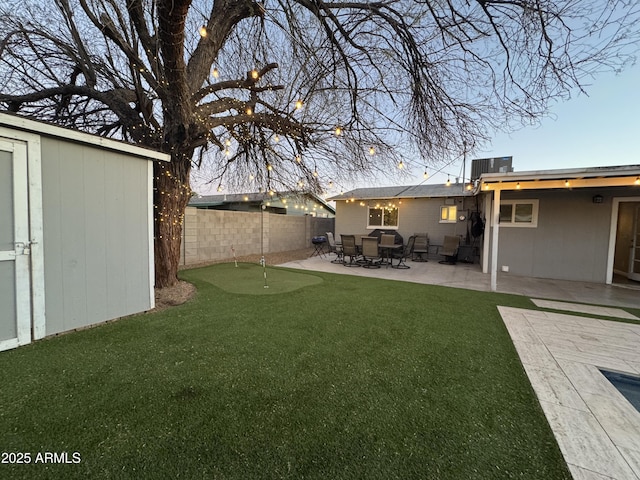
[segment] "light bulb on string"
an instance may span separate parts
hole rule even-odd
[[[297,110],[302,109],[303,105],[303,104],[302,100],[297,100],[295,104],[296,111]]]
[[[335,135],[337,136],[341,136],[343,131],[342,132],[342,128],[339,126],[338,125],[335,129]]]
[[[297,154],[299,155],[296,155],[295,159],[297,163],[301,163],[302,160],[301,155]]]
[[[219,192],[222,192],[223,188],[221,184],[219,184],[217,188],[218,193]]]
[[[425,167],[425,170],[423,174],[423,177],[425,180],[428,179],[429,175],[427,170]]]
[[[207,27],[203,25],[199,29],[199,33],[202,38],[208,37],[207,36],[208,34]]]
[[[268,171],[272,171],[273,170],[273,166],[271,164],[267,164],[267,169]]]
[[[318,173],[317,170],[314,169],[313,175],[314,177],[318,177]]]
[[[245,111],[247,115],[253,115],[253,109],[251,107],[247,107]]]
[[[451,184],[451,183],[449,175],[448,175],[446,183],[446,185],[448,188]]]
[[[212,76],[217,79],[218,77],[219,79],[219,71],[216,66],[216,68],[213,68],[212,72]]]
[[[274,140],[277,144],[280,140],[280,138],[278,134],[275,134],[274,139]]]
[[[259,77],[259,73],[256,69],[252,69],[254,70],[251,70],[250,75],[252,79],[257,80]]]
[[[404,170],[404,164],[402,160],[401,160],[398,165],[398,169],[402,170],[403,168]]]
[[[374,155],[375,153],[375,149],[372,145],[369,149],[369,153],[370,155]]]

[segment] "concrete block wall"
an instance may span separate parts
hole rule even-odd
[[[278,215],[269,214],[265,216],[265,227],[268,222],[269,231],[265,233],[268,237],[269,252],[278,252],[308,247],[311,238],[309,226],[312,217],[306,216],[300,216]],[[292,245],[296,245],[295,247],[291,248]]]
[[[229,259],[233,258],[232,246],[237,256],[265,253],[271,253],[306,248],[312,245],[311,240],[318,221],[323,220],[323,228],[329,219],[319,219],[309,216],[284,215],[264,213],[197,209],[192,206],[186,209],[183,227],[182,252],[181,264],[189,265]]]

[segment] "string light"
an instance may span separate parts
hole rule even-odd
[[[516,189],[520,189],[521,187],[519,182],[517,182],[516,187]]]
[[[203,25],[199,29],[199,33],[202,38],[208,37],[207,36],[208,34],[207,27]]]
[[[295,108],[298,110],[302,108],[303,106],[303,102],[301,100],[297,100],[295,104]]]
[[[223,188],[221,184],[219,184],[217,188],[217,191],[220,192],[224,189]]]
[[[301,160],[301,155],[297,154],[299,155],[296,155],[295,159],[297,163],[301,163],[302,159]]]
[[[404,170],[404,164],[402,160],[401,160],[398,165],[398,168],[402,170],[403,168]]]
[[[273,170],[273,166],[271,164],[267,164],[267,169],[268,171],[272,171]]]
[[[259,73],[256,69],[252,69],[254,70],[251,70],[250,75],[252,79],[257,80],[259,77]]]
[[[253,115],[253,109],[251,107],[247,107],[245,111],[247,115]]]
[[[220,74],[219,75],[219,70],[216,68],[215,67],[212,71],[212,76],[217,79],[218,78]]]
[[[564,183],[565,187],[569,187],[570,185],[570,183],[568,179],[564,181],[566,182]]]
[[[335,129],[335,135],[338,136],[342,135],[342,131],[343,132],[341,127],[339,126],[338,125]]]
[[[636,178],[634,183],[636,184],[634,185],[640,185],[640,176]]]
[[[314,169],[313,175],[314,177],[318,177],[318,173],[317,170]]]
[[[423,177],[425,180],[428,179],[429,176],[426,167],[425,170],[423,174]]]
[[[452,184],[451,183],[450,179],[449,174],[446,182],[446,186],[448,187]]]
[[[373,146],[369,148],[369,153],[370,155],[374,155],[375,153],[375,149]]]
[[[277,144],[280,140],[280,138],[278,134],[275,134],[274,139],[274,140]]]

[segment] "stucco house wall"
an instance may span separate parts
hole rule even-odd
[[[499,241],[498,268],[507,267],[510,274],[533,277],[604,283],[607,275],[607,258],[609,247],[613,199],[638,194],[637,187],[611,189],[595,188],[569,190],[511,191],[503,193],[502,200],[522,200],[537,199],[539,203],[537,228],[500,226]],[[602,203],[594,203],[593,198],[596,194],[602,197]],[[486,241],[492,242],[488,224]]]
[[[378,228],[389,230],[396,230],[406,241],[410,235],[427,232],[431,245],[442,245],[444,235],[459,235],[464,239],[467,234],[470,213],[476,210],[476,199],[472,197],[453,197],[419,198],[404,198],[393,201],[398,208],[398,229],[381,227],[367,228],[367,205],[375,205],[378,201],[363,201],[364,205],[357,200],[353,202],[336,201],[336,223],[335,234],[367,234]],[[444,223],[440,221],[441,206],[457,205],[457,217],[464,216],[464,220],[458,220],[454,223]],[[381,205],[389,200],[380,200]]]

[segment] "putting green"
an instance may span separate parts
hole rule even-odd
[[[295,272],[266,266],[266,284],[269,288],[265,288],[265,279],[263,266],[257,264],[241,263],[236,267],[234,263],[225,263],[191,271],[190,276],[195,275],[200,279],[214,285],[219,288],[232,293],[258,295],[270,295],[290,292],[304,287],[321,283],[323,279],[317,276]]]

